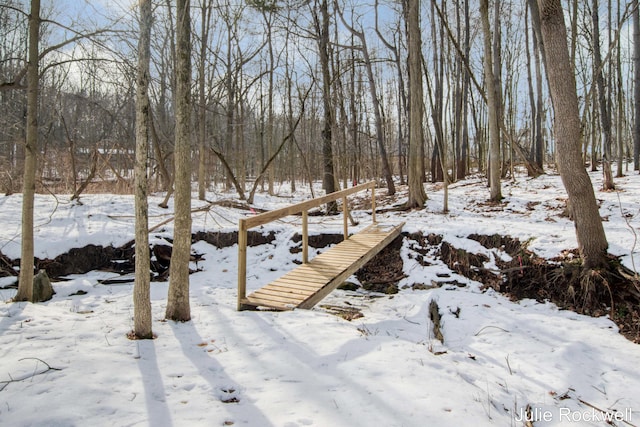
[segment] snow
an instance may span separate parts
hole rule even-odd
[[[410,254],[406,239],[401,252],[407,277],[401,281],[399,294],[374,298],[362,292],[335,291],[324,302],[343,306],[346,302],[361,309],[364,317],[348,322],[319,308],[280,313],[235,311],[237,246],[219,249],[199,241],[193,249],[205,255],[191,279],[192,322],[178,323],[163,321],[168,283],[152,283],[153,328],[158,338],[152,341],[131,341],[125,336],[132,328],[132,284],[106,286],[98,283],[113,273],[93,272],[54,283],[55,298],[43,304],[10,303],[15,290],[0,289],[0,338],[0,424],[10,426],[138,426],[461,426],[518,426],[528,404],[538,426],[606,425],[597,407],[619,417],[616,425],[640,423],[640,346],[627,341],[608,318],[591,318],[531,300],[515,302],[449,271],[443,263],[426,255],[432,265],[422,267]],[[530,243],[531,249],[548,258],[576,246],[573,224],[561,215],[566,197],[558,176],[552,173],[533,180],[521,175],[514,181],[504,181],[505,206],[487,206],[488,190],[477,176],[450,186],[449,215],[442,214],[443,193],[440,187],[429,184],[426,210],[378,215],[383,222],[406,222],[405,231],[441,234],[453,246],[487,254],[491,260],[506,255],[485,248],[467,237],[471,233],[512,235]],[[36,196],[36,256],[50,258],[85,244],[121,245],[133,239],[133,200],[131,196],[83,195],[81,204],[68,202],[68,196]],[[640,176],[635,174],[615,180],[620,192],[600,192],[600,174],[591,174],[612,253],[622,256],[625,264],[632,268],[638,224]],[[290,217],[263,227],[276,232],[275,242],[248,249],[248,288],[250,292],[292,268],[301,254],[290,254],[290,238],[300,230],[300,218]],[[19,258],[21,195],[0,197],[0,250],[11,258]],[[211,211],[194,213],[193,231],[232,231],[245,211],[215,206]],[[283,185],[280,198],[256,194],[256,206],[272,209],[310,197],[306,188],[291,196]],[[446,286],[418,292],[402,286],[443,280],[436,275],[445,271],[467,287]],[[442,316],[444,344],[434,339],[428,311],[430,300],[437,300]],[[343,219],[311,217],[311,232],[341,233]],[[150,198],[150,226],[170,218],[173,211],[157,208],[161,195]],[[171,237],[173,223],[169,222],[151,233],[152,242]],[[367,212],[355,211],[360,229],[370,222]],[[209,199],[233,198],[232,193],[208,193]],[[1,287],[14,279],[0,279]]]

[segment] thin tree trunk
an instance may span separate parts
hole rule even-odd
[[[150,111],[150,134],[155,158],[158,169],[163,185],[164,189],[166,192],[164,199],[158,206],[164,209],[168,209],[168,202],[173,192],[173,180],[166,166],[164,156],[161,147],[161,141],[155,125],[152,111]]]
[[[494,202],[498,202],[502,199],[501,186],[501,170],[500,151],[498,103],[497,85],[494,73],[491,40],[491,32],[489,23],[488,0],[480,0],[480,12],[484,37],[484,70],[487,96],[489,139],[489,171],[490,201]]]
[[[177,14],[176,91],[176,109],[175,176],[174,182],[175,190],[175,216],[174,237],[170,268],[170,281],[166,311],[165,315],[167,319],[178,321],[190,321],[189,282],[189,267],[191,244],[191,192],[190,141],[190,113],[191,109],[190,100],[191,73],[190,8],[190,0],[177,0]]]
[[[33,301],[34,251],[34,212],[35,180],[37,168],[38,139],[39,53],[40,17],[40,0],[31,0],[31,8],[29,18],[29,32],[27,78],[27,104],[25,158],[23,182],[22,229],[20,270],[18,289],[14,301]]]
[[[633,132],[633,154],[634,170],[640,170],[640,11],[637,9],[640,7],[640,3],[638,0],[634,0],[633,13],[633,53],[634,75],[634,111]]]
[[[136,96],[136,138],[135,191],[135,278],[133,295],[134,311],[134,326],[133,333],[137,339],[153,339],[150,293],[150,260],[148,230],[148,180],[147,176],[150,111],[150,105],[148,95],[150,68],[150,43],[152,20],[151,0],[141,0],[139,4],[140,10],[140,35],[138,49],[137,87]]]
[[[534,161],[540,169],[541,174],[543,171],[545,147],[542,128],[542,124],[544,112],[543,99],[543,87],[541,63],[541,42],[539,39],[539,34],[534,31],[534,53],[536,80],[536,92],[535,121],[535,154]]]
[[[198,196],[199,200],[205,200],[206,196],[207,183],[206,174],[206,160],[207,156],[206,143],[206,105],[205,86],[206,82],[205,69],[208,47],[207,45],[210,26],[211,14],[210,0],[201,0],[201,34],[200,47],[199,70],[198,76],[199,78],[198,86],[199,98],[198,113],[199,117],[198,128],[199,147],[198,152]]]
[[[542,74],[540,54],[541,44],[539,38],[540,34],[535,27],[537,19],[532,18],[533,24],[532,31],[526,30],[527,44],[528,76],[530,101],[532,120],[531,145],[531,157],[533,161],[542,172],[544,163],[544,141],[542,133],[542,120],[544,112],[543,107],[542,78]],[[536,13],[532,8],[537,8],[535,0],[528,0],[527,12],[532,14]],[[535,90],[533,85],[532,67],[535,72]],[[528,42],[529,34],[531,34],[531,43]],[[533,64],[531,64],[531,58],[533,58]]]
[[[272,31],[272,11],[262,11],[267,29],[267,44],[269,61],[268,70],[268,75],[267,114],[266,135],[267,155],[268,159],[272,157],[275,149],[274,132],[274,119],[275,121],[273,100],[274,96],[274,84],[275,64]],[[267,170],[268,188],[268,192],[271,196],[275,194],[274,186],[275,176],[275,169],[272,164]]]
[[[617,157],[617,168],[616,177],[623,177],[624,147],[624,140],[623,136],[625,132],[624,129],[624,110],[623,87],[622,76],[621,53],[621,44],[617,43],[616,59],[617,103],[617,113],[616,126],[617,130],[616,135],[616,141],[618,150]],[[620,2],[617,2],[617,19],[619,23],[621,21],[620,10]]]
[[[395,195],[395,186],[391,172],[386,149],[383,127],[383,122],[374,73],[365,35],[363,30],[359,31],[348,24],[340,11],[339,15],[343,23],[354,36],[357,37],[361,44],[359,49],[362,54],[369,85],[372,107],[374,115],[376,134],[376,139],[379,153],[382,164],[382,170],[387,186],[388,195]]]
[[[580,254],[585,268],[597,268],[606,265],[607,242],[592,184],[584,167],[581,151],[582,141],[578,102],[574,70],[571,65],[562,5],[560,0],[538,0],[540,15],[540,22],[544,43],[544,53],[547,59],[547,75],[550,93],[555,114],[554,126],[556,139],[558,168],[569,198],[569,204],[575,223],[575,228]]]
[[[602,69],[602,63],[600,47],[599,26],[598,0],[593,0],[592,5],[593,55],[594,70],[598,96],[598,101],[600,121],[602,134],[602,149],[603,171],[603,190],[611,190],[615,189],[615,185],[613,181],[611,166],[612,153],[611,118],[609,103],[607,101],[607,97],[604,78]]]
[[[405,184],[403,156],[404,158],[404,143],[405,135],[403,119],[406,115],[407,107],[407,103],[401,58],[398,52],[397,46],[388,42],[379,30],[378,23],[378,0],[375,0],[375,29],[378,36],[383,43],[393,54],[393,60],[397,73],[397,92],[397,136],[398,172],[401,186]]]

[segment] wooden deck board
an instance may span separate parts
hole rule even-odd
[[[257,290],[241,301],[244,308],[253,308],[262,307],[278,310],[290,310],[296,308],[311,308],[370,260],[400,234],[403,224],[394,226],[379,224],[374,224],[318,255],[307,264],[303,264],[263,287]]]

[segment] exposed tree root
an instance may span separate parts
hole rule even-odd
[[[444,241],[440,247],[440,257],[452,270],[464,276],[480,282],[517,300],[529,298],[541,301],[551,301],[561,308],[596,317],[607,315],[618,325],[621,334],[633,342],[640,343],[640,280],[635,273],[622,265],[617,257],[610,256],[607,268],[584,270],[575,252],[568,252],[562,257],[552,260],[548,260],[538,257],[527,248],[527,244],[507,236],[491,235],[492,236],[472,235],[468,237],[477,241],[487,248],[506,252],[511,257],[511,261],[502,261],[496,256],[496,264],[500,270],[498,274],[483,267],[486,257],[482,255],[470,254],[463,250],[454,248]]]

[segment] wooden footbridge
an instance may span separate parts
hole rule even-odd
[[[276,310],[291,310],[295,308],[311,308],[370,260],[399,235],[404,224],[392,225],[380,224],[376,222],[375,209],[375,182],[370,182],[276,210],[239,220],[238,249],[238,310],[264,308]],[[247,230],[274,221],[286,216],[302,213],[302,264],[298,267],[260,289],[246,296],[246,278]],[[344,240],[311,260],[308,259],[308,210],[342,198]],[[355,234],[349,237],[348,228],[349,211],[347,196],[365,190],[371,190],[372,224]]]

